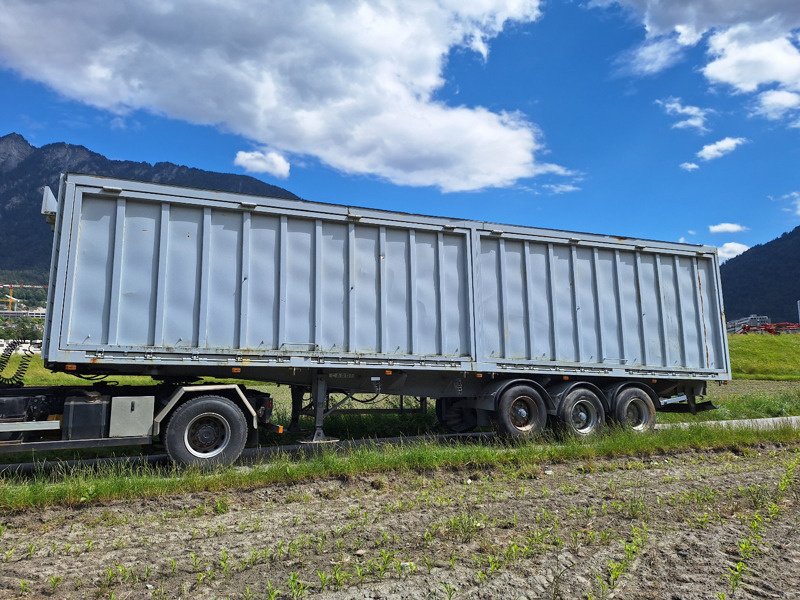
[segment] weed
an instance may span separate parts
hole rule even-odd
[[[219,498],[215,500],[213,508],[213,512],[218,515],[224,514],[229,512],[230,508],[228,500],[224,498]]]
[[[323,571],[317,570],[316,574],[320,582],[320,590],[324,590],[330,584],[331,578],[329,574]]]
[[[287,581],[291,597],[294,599],[302,598],[306,593],[308,585],[300,580],[298,574],[295,572],[291,572]]]
[[[734,594],[740,585],[742,576],[747,570],[747,566],[743,561],[739,561],[732,567],[728,567],[728,580],[731,593]]]
[[[222,549],[220,552],[219,566],[224,576],[226,577],[230,575],[231,569],[229,558],[229,553],[227,549]]]
[[[476,515],[466,512],[453,516],[445,522],[448,532],[462,542],[468,542],[472,540],[478,532],[486,527],[486,519],[485,515]]]
[[[280,594],[280,590],[274,587],[272,581],[268,579],[265,590],[266,594],[265,596],[266,600],[277,600]]]

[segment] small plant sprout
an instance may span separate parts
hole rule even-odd
[[[63,580],[63,577],[59,575],[50,576],[48,580],[51,592],[51,593],[55,593],[56,590]]]

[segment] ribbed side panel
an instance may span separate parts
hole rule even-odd
[[[551,244],[487,235],[480,237],[478,268],[480,285],[477,293],[479,356],[488,360],[530,361],[540,363],[549,361],[668,368],[724,369],[724,345],[718,324],[720,311],[716,294],[715,271],[711,260],[653,252],[589,247],[569,244]]]
[[[280,215],[273,216],[238,210],[86,196],[81,205],[68,342],[69,346],[151,348],[155,351],[192,350],[305,352],[408,355],[463,356],[470,354],[470,299],[467,235]]]

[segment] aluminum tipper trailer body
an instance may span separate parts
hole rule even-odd
[[[57,199],[46,191],[43,212],[54,218],[55,232],[43,356],[48,368],[82,374],[145,374],[173,382],[195,376],[230,376],[292,384],[297,418],[305,389],[313,396],[306,410],[317,415],[318,439],[330,393],[388,393],[437,398],[437,415],[446,427],[460,431],[495,420],[513,436],[538,431],[548,414],[579,432],[593,431],[609,416],[646,428],[661,398],[684,394],[691,404],[709,381],[731,378],[716,248],[408,214],[347,206],[249,196],[71,174],[63,176]],[[508,400],[509,389],[519,398]]]

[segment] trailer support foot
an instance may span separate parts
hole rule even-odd
[[[291,388],[291,416],[288,428],[288,432],[295,433],[301,430],[299,421],[302,410],[303,397],[304,395],[304,387],[292,385]]]
[[[315,415],[315,430],[312,439],[302,443],[329,443],[339,441],[336,439],[327,437],[324,433],[323,428],[323,424],[328,397],[327,382],[324,376],[318,374],[314,376],[312,384],[312,397],[314,405]]]

